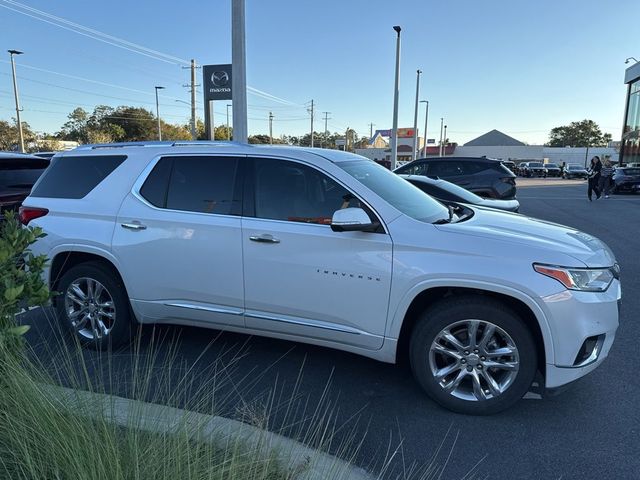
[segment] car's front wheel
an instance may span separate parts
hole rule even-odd
[[[126,291],[118,275],[104,264],[97,262],[88,262],[71,267],[62,277],[56,287],[60,294],[56,301],[56,306],[60,319],[76,336],[82,344],[99,349],[110,347],[114,348],[124,344],[130,340],[132,332],[132,316]]]
[[[483,415],[497,413],[516,403],[531,387],[537,368],[537,355],[533,337],[521,318],[505,305],[495,300],[479,296],[452,297],[440,302],[425,311],[414,328],[410,342],[410,357],[412,369],[417,380],[429,396],[445,408],[461,413]]]

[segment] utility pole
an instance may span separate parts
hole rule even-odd
[[[15,50],[9,50],[12,68],[13,82],[15,102],[16,114],[18,128],[20,148],[20,152],[23,153],[25,152],[23,132],[20,114],[21,108],[20,109],[18,89],[16,76],[15,63],[14,56],[23,54],[23,52]]]
[[[165,89],[165,87],[161,86],[155,86],[156,108],[157,118],[158,140],[162,141],[161,121],[160,118],[159,111],[159,107],[158,90]]]
[[[396,50],[395,80],[394,99],[392,133],[390,141],[391,145],[391,171],[395,170],[397,162],[397,140],[398,118],[399,87],[400,63],[400,52],[401,40],[400,38],[401,26],[394,26],[393,29],[397,33]]]
[[[229,141],[231,138],[229,124],[229,107],[233,106],[231,104],[227,104],[226,107],[226,126],[227,140]]]
[[[415,160],[417,158],[418,142],[418,134],[417,130],[418,126],[417,122],[418,122],[419,93],[420,81],[420,76],[422,72],[419,68],[417,71],[416,92],[415,102],[414,121],[414,127],[413,125],[414,130],[413,141],[412,160]]]
[[[270,143],[272,146],[273,142],[272,125],[274,116],[272,112],[269,112],[269,131]]]
[[[247,143],[248,139],[247,112],[246,58],[245,19],[245,0],[232,0],[232,63],[233,67],[232,84],[233,121],[234,131],[234,140],[241,143]]]
[[[322,143],[322,147],[325,148],[326,144],[326,140],[328,136],[328,121],[329,117],[327,116],[332,112],[325,112],[327,111],[323,112],[324,116],[325,127],[324,130],[324,137]]]
[[[370,140],[373,136],[373,126],[375,126],[374,122],[369,124],[370,128]]]
[[[345,152],[348,151],[349,137],[349,132],[350,128],[348,126],[345,133],[345,143],[344,150]]]
[[[314,129],[313,125],[314,121],[314,101],[312,98],[310,109],[307,110],[310,114],[310,132],[311,138],[310,136],[311,148],[315,147],[314,146]]]
[[[425,100],[421,100],[421,103],[426,103],[425,119],[424,138],[424,148],[423,153],[425,158],[427,155],[427,131],[428,117],[429,105],[429,101]]]
[[[443,119],[441,116],[441,124],[440,137],[440,141],[439,156],[442,157],[443,153],[442,154],[443,150]]]
[[[197,140],[196,110],[196,63],[194,59],[191,59],[191,128],[192,140]]]

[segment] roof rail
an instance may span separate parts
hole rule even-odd
[[[217,146],[240,145],[240,142],[226,141],[191,141],[181,140],[179,141],[148,141],[126,142],[119,142],[100,144],[87,144],[78,146],[73,150],[86,150],[107,149],[116,148],[139,147],[168,147],[191,146]]]

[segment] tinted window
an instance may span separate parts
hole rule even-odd
[[[431,162],[429,170],[429,176],[435,176],[439,177],[444,178],[463,175],[464,173],[463,169],[462,162],[458,161],[435,161]]]
[[[455,201],[459,201],[459,199],[445,190],[435,185],[417,181],[412,181],[410,182],[424,192],[433,197],[440,200]]]
[[[357,198],[337,183],[322,173],[310,167],[292,162],[269,159],[255,159],[255,213],[257,217],[261,218],[321,224],[329,225],[335,211],[344,208],[361,206]]]
[[[171,158],[162,158],[156,165],[148,176],[140,190],[140,194],[150,203],[155,206],[162,208],[166,206],[167,189],[173,161]]]
[[[413,162],[400,168],[395,171],[399,174],[404,174],[419,175],[426,176],[428,169],[428,163],[424,162]]]
[[[538,162],[529,162],[528,165],[530,167],[543,167],[543,164]]]
[[[172,157],[173,162],[166,199],[166,208],[170,209],[204,213],[229,215],[239,213],[240,207],[240,193],[236,187],[236,175],[239,163],[238,158],[197,156],[191,157]]]
[[[558,164],[552,163],[549,163],[545,164],[545,167],[548,168],[560,168],[556,165]]]
[[[19,191],[30,190],[36,181],[42,174],[49,164],[49,160],[26,158],[24,159],[0,159],[0,188],[3,192],[10,191]]]
[[[493,167],[496,168],[502,167],[502,164],[498,162],[492,163],[472,161],[466,161],[462,162],[463,174],[466,175],[472,175],[489,169]]]
[[[53,158],[50,168],[46,171],[41,180],[35,187],[31,195],[37,197],[78,199],[83,198],[101,182],[126,159],[126,156],[70,156]]]

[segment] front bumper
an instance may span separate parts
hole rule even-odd
[[[553,389],[577,380],[595,369],[605,360],[612,346],[618,325],[619,303],[621,296],[621,289],[619,280],[614,280],[608,290],[600,293],[588,292],[566,291],[543,298],[549,317],[553,339],[554,363],[546,363],[545,384],[546,389]],[[600,340],[595,343],[592,351],[587,351],[587,359],[584,355],[585,341],[589,346],[589,340],[596,337]]]

